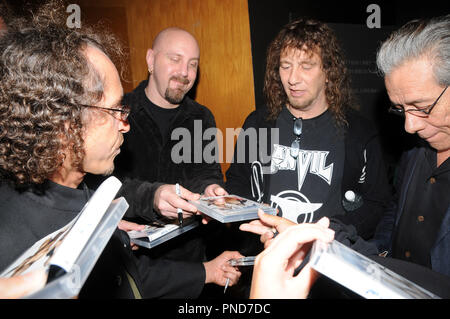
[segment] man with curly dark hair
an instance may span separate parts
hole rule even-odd
[[[127,120],[130,111],[128,107],[122,105],[123,91],[118,71],[112,62],[114,55],[121,53],[120,44],[108,33],[84,26],[80,29],[71,29],[66,26],[65,8],[52,2],[33,13],[32,21],[17,18],[8,22],[7,30],[0,35],[0,253],[0,269],[4,269],[34,243],[72,221],[82,209],[92,194],[83,180],[87,173],[109,175],[114,169],[114,159],[120,152],[124,134],[131,129]],[[138,257],[132,252],[128,235],[123,230],[116,230],[80,293],[80,297],[121,298],[152,297],[193,298],[192,287],[203,287],[206,275],[203,263],[177,262],[178,272],[173,272],[173,264],[163,260],[150,261],[146,256]],[[235,268],[212,260],[213,268],[220,268],[220,274],[225,274],[233,283],[240,277]],[[166,279],[165,287],[155,287],[154,278]],[[140,226],[122,222],[118,228],[126,230]],[[144,188],[156,190],[160,183],[147,183]],[[196,276],[186,274],[193,268],[197,269]],[[154,268],[163,270],[155,273]]]
[[[33,20],[14,19],[9,22],[7,29],[0,37],[0,172],[2,179],[0,189],[0,234],[1,238],[0,249],[2,257],[0,268],[4,269],[35,242],[70,222],[84,206],[91,193],[82,183],[85,173],[105,174],[113,170],[115,157],[119,152],[124,135],[130,128],[126,120],[127,110],[120,105],[123,91],[118,72],[108,56],[112,52],[120,52],[113,38],[88,28],[72,29],[65,27],[65,19],[59,7],[51,4],[44,7],[34,15]],[[127,253],[123,248],[123,237],[118,231],[104,251],[122,251],[119,256]],[[96,266],[91,277],[97,280],[114,283],[110,273],[98,278],[100,272]],[[127,291],[118,287],[107,292],[114,296],[121,295]],[[98,265],[103,268],[107,260],[101,256]],[[131,254],[122,261],[132,264]],[[80,294],[90,293],[84,290]]]
[[[372,124],[356,113],[343,56],[334,32],[324,23],[309,19],[299,19],[284,26],[268,47],[264,85],[266,105],[258,107],[246,118],[235,148],[234,160],[226,174],[227,180],[226,188],[228,192],[254,198],[278,208],[280,215],[297,223],[314,222],[325,216],[338,219],[345,224],[355,226],[358,235],[366,239],[371,238],[383,211],[383,206],[389,196],[389,188],[377,132]]]

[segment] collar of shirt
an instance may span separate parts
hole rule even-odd
[[[426,147],[424,156],[430,168],[431,174],[430,176],[437,177],[450,172],[450,158],[446,158],[448,159],[442,163],[438,168],[437,165],[437,155],[436,150],[435,150],[431,148],[427,148]]]

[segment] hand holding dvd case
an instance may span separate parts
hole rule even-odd
[[[0,277],[9,277],[26,273],[41,268],[49,270],[49,277],[47,283],[43,288],[36,292],[24,297],[32,299],[55,298],[71,298],[77,296],[114,231],[129,206],[123,197],[113,200],[122,184],[116,177],[112,176],[102,183],[77,216],[67,225],[36,242],[5,270],[1,273]],[[51,274],[55,274],[54,278],[50,278]]]
[[[231,259],[228,261],[231,266],[252,266],[254,265],[256,256],[247,256],[245,257],[244,257],[236,259]]]
[[[197,207],[200,212],[223,223],[257,219],[258,217],[258,209],[261,209],[265,213],[273,215],[277,212],[275,208],[235,195],[224,195],[226,196],[204,197],[194,201],[188,201]]]

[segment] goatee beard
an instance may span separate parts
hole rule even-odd
[[[165,92],[165,98],[169,103],[174,104],[180,104],[184,97],[187,92],[183,91],[185,90],[174,88],[176,89],[170,89],[168,86]],[[169,79],[169,83],[172,79],[173,80],[182,84],[185,85],[189,84],[189,80],[187,78],[179,76],[173,76]]]
[[[167,88],[165,92],[165,98],[169,103],[174,104],[180,104],[184,98],[185,92],[179,89],[171,89]]]

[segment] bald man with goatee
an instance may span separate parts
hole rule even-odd
[[[146,60],[149,74],[148,79],[143,81],[131,92],[124,96],[122,104],[130,106],[131,113],[128,119],[131,127],[130,134],[125,138],[120,154],[117,158],[115,174],[123,181],[122,195],[128,197],[133,212],[140,211],[140,216],[125,216],[130,220],[142,224],[146,224],[162,217],[173,219],[177,218],[177,208],[183,209],[183,221],[201,213],[187,200],[198,199],[202,193],[209,197],[227,194],[223,187],[223,176],[218,161],[206,161],[203,156],[199,159],[198,154],[202,155],[206,145],[216,145],[215,137],[204,140],[193,140],[198,136],[203,137],[206,130],[216,127],[214,116],[209,109],[187,96],[196,81],[200,58],[200,50],[197,40],[188,32],[179,28],[172,27],[161,31],[154,39],[152,47],[146,51]],[[162,269],[157,267],[153,270],[155,285],[155,297],[163,297],[184,296],[194,298],[201,297],[205,284],[213,283],[223,287],[229,278],[229,285],[234,285],[240,277],[240,272],[227,264],[229,259],[242,257],[238,252],[223,252],[215,250],[211,257],[207,255],[205,242],[216,242],[210,236],[218,233],[217,227],[223,227],[215,223],[200,226],[151,250],[139,249],[139,253],[149,255],[157,262],[162,259],[172,261]],[[182,292],[171,292],[171,282],[177,281],[178,275],[188,279]],[[177,150],[177,143],[186,143],[181,153]],[[189,133],[186,141],[175,132]],[[177,182],[180,186],[181,196],[175,193]]]

